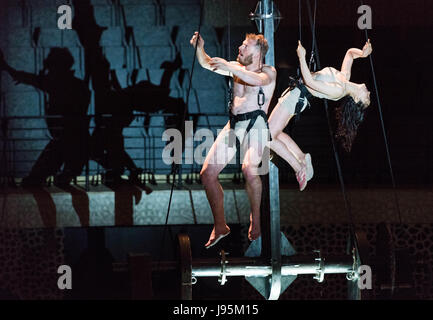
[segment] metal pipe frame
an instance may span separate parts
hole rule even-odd
[[[224,271],[224,276],[245,276],[266,277],[272,275],[273,271],[272,265],[267,261],[260,258],[232,258],[225,262],[223,272],[221,266],[221,261],[216,259],[201,259],[192,261],[192,277],[218,277],[222,276]],[[357,271],[353,269],[353,257],[349,255],[339,256],[330,256],[320,262],[317,261],[317,256],[312,255],[310,256],[300,256],[282,257],[281,270],[281,276],[324,273],[325,274],[346,274]]]

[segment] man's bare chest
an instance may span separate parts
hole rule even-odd
[[[249,97],[256,96],[258,95],[261,88],[260,86],[251,86],[240,80],[236,81],[234,81],[233,92],[235,97]]]

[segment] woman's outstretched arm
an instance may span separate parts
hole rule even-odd
[[[361,49],[353,48],[347,50],[346,54],[342,63],[341,70],[341,71],[349,82],[351,75],[351,70],[353,62],[353,60],[358,58],[365,57],[366,57],[371,54],[372,50],[372,46],[369,38],[368,40],[361,51]]]
[[[344,93],[344,88],[340,85],[336,83],[331,82],[327,82],[316,80],[313,78],[306,62],[305,58],[306,52],[302,45],[300,41],[298,41],[298,45],[297,52],[299,59],[301,72],[305,85],[316,91],[317,91],[328,96],[329,99],[337,99],[341,97]]]

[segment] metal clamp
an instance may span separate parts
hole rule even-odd
[[[347,273],[346,275],[346,279],[350,281],[353,281],[358,279],[359,277],[358,270],[357,272],[356,265],[357,267],[356,258],[356,252],[355,248],[352,248],[352,252],[353,262],[352,270]]]
[[[325,270],[324,269],[324,259],[322,258],[320,250],[315,250],[312,252],[318,253],[319,257],[314,260],[318,262],[318,266],[316,269],[316,275],[312,278],[314,279],[321,283],[324,281]]]
[[[250,20],[255,21],[260,34],[262,33],[264,28],[264,21],[271,19],[276,21],[276,26],[273,28],[276,30],[278,26],[279,22],[282,18],[280,13],[276,7],[273,1],[268,1],[270,0],[264,1],[260,0],[257,4],[254,13],[250,13],[249,16]]]
[[[266,14],[251,13],[249,14],[250,20],[260,20],[269,18],[280,19],[282,18],[277,16],[274,18],[274,13]]]
[[[256,6],[254,14],[252,11],[249,15],[250,20],[258,20],[269,19],[271,18],[277,20],[282,19],[282,17],[280,13],[273,2],[272,0],[271,5],[268,11],[270,10],[271,11],[267,13],[263,13],[264,9],[264,4],[260,1],[259,1]]]
[[[218,281],[221,285],[223,285],[227,282],[226,265],[228,264],[228,260],[226,259],[226,255],[229,255],[229,253],[225,253],[224,249],[223,251],[222,249],[220,253],[221,257],[221,270],[220,275]]]

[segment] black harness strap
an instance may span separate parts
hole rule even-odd
[[[272,137],[271,137],[266,113],[263,110],[260,109],[249,112],[235,115],[233,115],[230,111],[230,116],[229,114],[230,120],[230,128],[234,130],[237,122],[242,121],[250,120],[250,121],[246,129],[246,135],[252,129],[258,117],[260,116],[264,119],[269,133],[269,137],[270,141],[272,141]]]
[[[289,80],[289,85],[288,87],[290,88],[282,97],[295,88],[298,88],[300,91],[300,95],[297,103],[295,107],[295,121],[297,121],[300,117],[305,100],[310,100],[315,97],[311,94],[303,83],[301,78],[296,78],[290,77]]]

